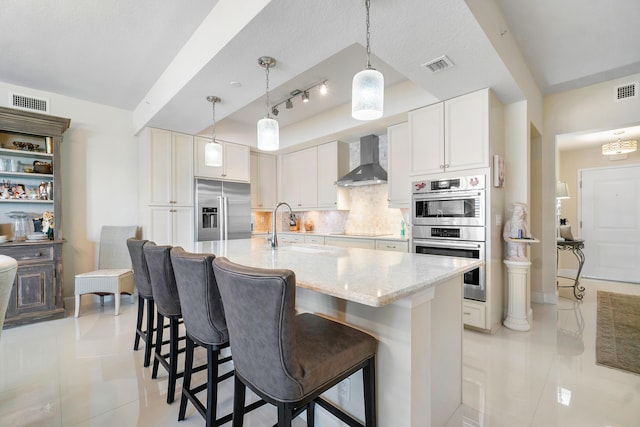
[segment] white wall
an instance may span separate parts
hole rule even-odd
[[[8,91],[50,99],[51,115],[70,118],[72,123],[63,136],[62,153],[63,212],[64,260],[64,297],[72,296],[74,292],[74,277],[76,273],[85,272],[95,268],[97,243],[102,225],[134,225],[137,220],[137,139],[133,133],[132,116],[131,112],[52,93],[7,84],[0,81],[0,105],[8,107]]]
[[[543,189],[545,206],[543,206],[544,214],[542,250],[542,280],[540,289],[532,289],[534,300],[551,302],[555,300],[556,253],[555,248],[555,206],[556,136],[567,133],[608,130],[640,123],[640,97],[617,102],[614,99],[614,90],[616,86],[640,80],[640,73],[619,79],[547,96],[544,100],[544,128],[542,144],[542,168],[546,176]]]

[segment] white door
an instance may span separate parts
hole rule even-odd
[[[608,280],[640,283],[640,166],[588,169],[580,171],[582,184],[580,208],[581,236],[585,241],[584,251],[586,258],[582,276]]]

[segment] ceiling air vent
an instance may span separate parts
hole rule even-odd
[[[445,55],[438,58],[423,64],[420,66],[429,70],[433,73],[436,73],[452,67],[454,66],[454,63]]]
[[[639,86],[638,82],[630,83],[618,86],[614,88],[614,100],[619,101],[631,98],[638,96],[638,86]]]
[[[9,102],[12,107],[24,110],[37,112],[44,113],[50,113],[50,101],[45,98],[40,98],[16,93],[12,92],[9,92]]]

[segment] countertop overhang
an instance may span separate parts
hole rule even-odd
[[[297,286],[350,301],[374,307],[384,306],[405,297],[424,291],[465,272],[483,265],[483,261],[453,257],[353,248],[344,248],[320,245],[282,244],[273,250],[262,238],[223,241],[203,242],[201,250],[225,257],[236,263],[259,268],[290,269],[295,272]]]

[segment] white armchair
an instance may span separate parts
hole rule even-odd
[[[0,336],[1,334],[8,305],[8,304],[16,274],[18,264],[15,259],[5,255],[0,255]]]
[[[130,294],[133,303],[134,285],[134,280],[129,253],[126,244],[127,238],[136,237],[137,226],[103,226],[100,239],[98,265],[97,270],[76,275],[75,280],[75,317],[79,317],[80,301],[80,295],[91,293],[100,295],[102,306],[104,302],[104,295],[114,294],[115,304],[115,315],[119,315],[120,301],[120,293]]]

